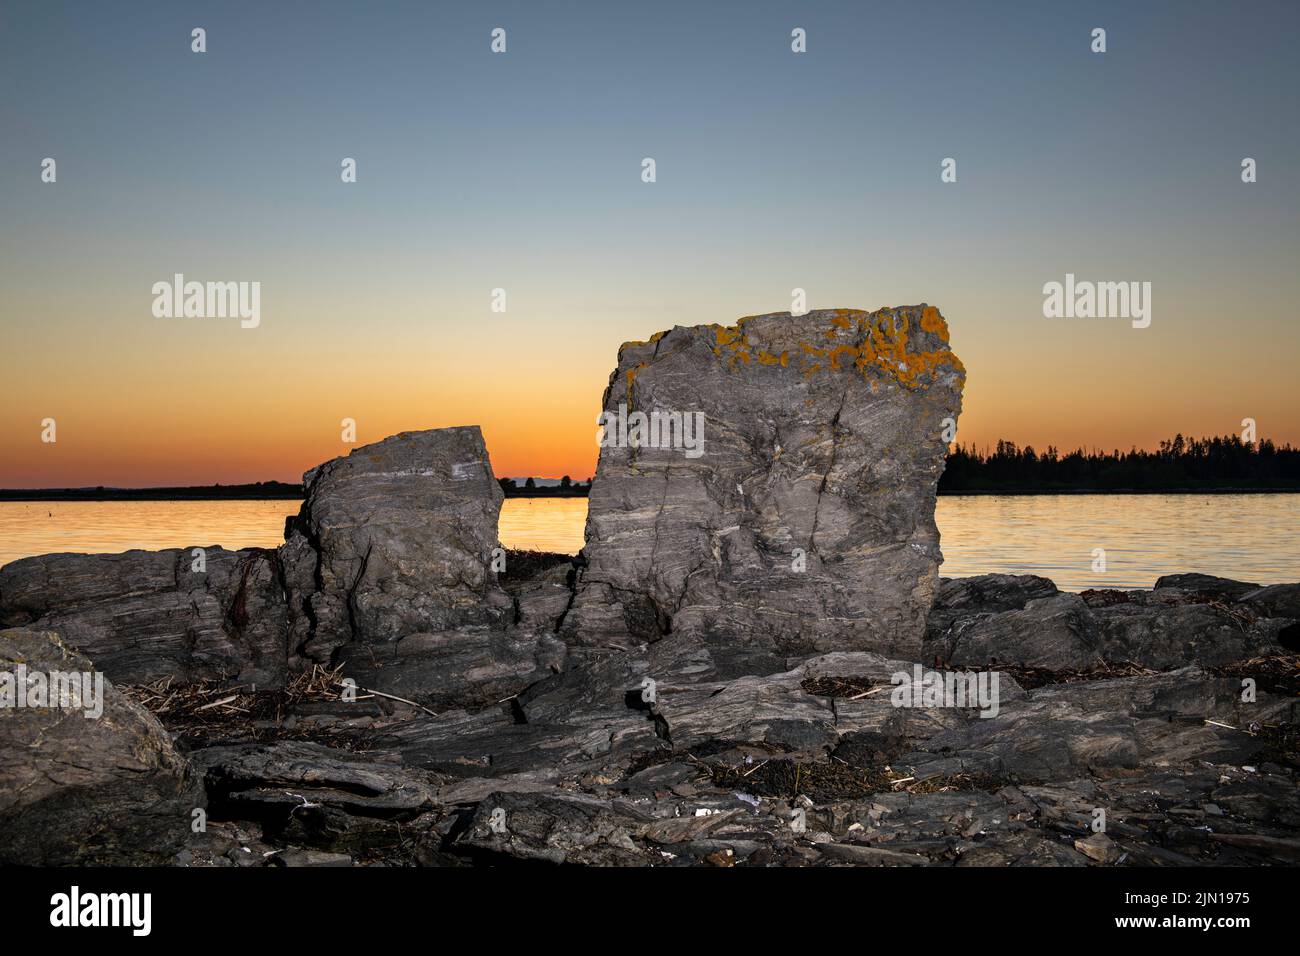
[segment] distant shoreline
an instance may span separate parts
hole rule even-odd
[[[280,482],[263,482],[243,485],[141,488],[68,488],[46,489],[0,489],[0,501],[152,501],[215,500],[266,500],[299,499],[304,497],[303,486]]]
[[[155,488],[51,489],[0,489],[0,502],[25,502],[172,501],[265,500],[300,500],[305,496],[301,486],[278,482],[268,482],[250,485]],[[1153,495],[1300,494],[1300,487],[1231,487],[1197,488],[1178,487],[1172,488],[1113,489],[1077,488],[938,490],[938,496],[1042,496],[1065,495]],[[569,490],[555,488],[505,489],[506,498],[587,498],[589,490],[586,486]]]
[[[565,498],[588,498],[590,489],[589,485],[572,486],[568,489],[562,489],[558,486],[530,488],[503,488],[506,497],[550,498],[554,497]]]

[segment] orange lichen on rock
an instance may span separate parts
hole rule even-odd
[[[653,334],[648,341],[628,341],[623,343],[620,347],[620,351],[634,347],[641,347],[659,342],[668,332],[665,330]]]
[[[949,341],[949,332],[947,324],[938,309],[932,306],[925,306],[922,312],[921,326],[922,330],[939,335],[945,343]]]
[[[634,403],[633,398],[634,385],[637,374],[643,369],[647,367],[647,363],[641,362],[627,370],[626,375],[627,400],[629,408],[633,407]]]
[[[841,367],[839,363],[841,357],[847,356],[856,358],[860,353],[860,349],[854,346],[844,345],[835,348],[830,353],[830,367],[837,370]]]
[[[745,334],[739,327],[714,326],[717,343],[719,347],[725,347],[734,349],[739,347],[744,344]]]
[[[805,378],[825,369],[840,371],[850,366],[872,381],[886,377],[909,389],[925,386],[943,367],[963,374],[965,368],[948,347],[948,325],[937,308],[925,304],[917,317],[915,308],[883,308],[873,313],[850,308],[815,312],[813,317],[824,317],[829,323],[818,335],[828,343],[824,348],[805,340],[798,343],[801,354],[795,353],[796,361]],[[727,366],[732,369],[752,365],[789,367],[791,353],[783,350],[779,355],[752,342],[747,325],[762,316],[745,316],[733,326],[712,325],[715,357],[728,357]],[[925,351],[909,351],[909,346],[916,348],[915,335],[921,333],[937,338],[943,347]],[[854,336],[858,339],[852,344],[832,344]]]

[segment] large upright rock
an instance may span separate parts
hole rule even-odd
[[[216,546],[152,552],[137,550],[116,554],[50,554],[19,560],[0,568],[0,626],[24,626],[57,631],[69,645],[88,655],[111,680],[129,685],[168,676],[184,681],[227,677],[267,690],[284,684],[288,619],[276,552],[260,549],[231,552]]]
[[[493,474],[478,426],[401,433],[326,463],[305,474],[306,499],[298,516],[288,522],[286,544],[280,549],[295,618],[293,647],[311,660],[345,664],[345,673],[366,687],[434,702],[477,703],[517,691],[563,647],[535,631],[513,630],[514,607],[492,570],[502,492]]]
[[[677,327],[644,343],[625,343],[604,398],[607,428],[589,504],[584,568],[564,627],[571,640],[598,644],[620,634],[648,640],[683,632],[786,650],[867,649],[904,655],[918,651],[936,584],[940,554],[934,516],[935,489],[959,410],[965,370],[948,345],[948,327],[937,309],[924,305],[877,310],[821,310],[798,316],[781,313],[744,318],[734,326]],[[652,436],[638,435],[635,413],[646,413]],[[702,436],[676,425],[701,421]]]
[[[102,675],[95,675],[90,660],[68,648],[54,632],[17,628],[0,631],[0,865],[43,865],[156,864],[168,862],[190,835],[193,810],[207,805],[201,784],[158,721],[139,705],[120,694]],[[87,683],[67,684],[68,678],[85,676]],[[61,683],[63,694],[46,693]]]

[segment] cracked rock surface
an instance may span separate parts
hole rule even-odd
[[[1071,595],[1089,609],[1124,606],[1182,654],[1172,666],[1139,666],[1100,630],[1088,655],[1065,659],[1086,669],[1053,669],[1008,660],[999,665],[996,708],[895,700],[896,689],[914,681],[918,662],[859,650],[766,659],[688,634],[622,647],[573,647],[564,667],[505,702],[430,715],[412,711],[347,742],[355,751],[275,738],[196,750],[219,826],[260,832],[269,865],[335,865],[338,853],[349,861],[448,865],[527,863],[646,866],[918,866],[1021,865],[1046,866],[1283,865],[1300,861],[1300,655],[1292,648],[1162,631],[1167,607],[1216,607],[1216,593],[1163,589]],[[1046,580],[999,575],[941,583],[937,623],[969,615],[1019,615],[1041,597]],[[1289,619],[1244,620],[1244,603],[1226,609],[1242,616],[1239,633],[1288,633]],[[215,855],[202,844],[191,848],[192,861],[239,866],[239,854]],[[1008,645],[1007,658],[1033,645],[1024,641]]]
[[[502,494],[477,425],[399,434],[314,468],[303,477],[306,497],[299,514],[287,522],[287,542],[281,549],[293,622],[291,650],[308,661],[343,667],[344,674],[364,687],[439,706],[452,702],[478,704],[514,693],[563,659],[564,648],[548,627],[525,621],[516,626],[517,609],[492,570]]]
[[[842,649],[904,653],[918,650],[935,585],[940,554],[934,517],[935,490],[946,452],[945,430],[958,416],[965,369],[948,347],[947,326],[937,309],[925,305],[877,310],[817,310],[801,316],[779,313],[744,318],[735,326],[677,327],[644,343],[625,343],[603,400],[609,423],[589,501],[585,562],[564,631],[583,644],[627,637],[652,641],[665,634],[723,634],[728,642],[789,652]],[[700,423],[701,447],[672,441],[672,423],[683,417]],[[640,413],[669,426],[638,442],[632,415]]]
[[[488,570],[493,550],[498,546],[497,523],[503,494],[492,473],[480,430],[476,426],[402,433],[320,465],[304,474],[305,500],[298,515],[288,521],[284,549],[291,607],[302,612],[298,626],[308,628],[302,651],[313,660],[326,660],[340,644],[380,645],[395,642],[413,634],[446,632],[464,626],[491,626],[503,622],[509,602]]]
[[[231,825],[256,817],[276,847],[295,846],[371,859],[437,865],[522,862],[597,865],[1043,865],[1058,866],[1278,864],[1300,862],[1299,656],[1293,648],[1255,638],[1288,634],[1289,619],[1247,618],[1248,604],[1220,605],[1218,594],[1173,589],[1069,595],[1087,613],[1122,607],[1157,637],[1158,651],[1146,667],[1130,659],[1131,644],[1108,637],[1104,620],[1087,621],[1088,652],[1059,655],[1060,670],[1042,666],[1024,609],[1062,597],[1046,579],[1000,575],[943,582],[928,647],[942,647],[962,620],[1005,617],[1030,629],[1002,649],[996,710],[920,702],[900,706],[893,692],[914,679],[918,662],[861,650],[767,658],[692,634],[616,647],[572,647],[564,667],[506,702],[390,721],[365,737],[362,753],[312,751],[288,740],[212,748],[195,754],[209,781],[221,781],[213,805],[232,808],[231,794],[245,794]],[[1169,607],[1213,610],[1237,622],[1237,633],[1166,630]],[[311,772],[311,790],[294,789]]]

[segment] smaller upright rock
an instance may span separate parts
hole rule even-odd
[[[503,491],[494,476],[478,426],[401,433],[310,470],[305,477],[307,496],[298,516],[288,522],[286,544],[280,549],[293,619],[290,650],[295,666],[301,658],[342,668],[361,687],[410,699],[431,707],[480,707],[511,696],[561,666],[566,651],[543,607],[527,615],[497,581],[507,557],[498,547],[497,526]]]
[[[318,466],[304,475],[306,498],[298,516],[289,520],[282,549],[295,623],[294,644],[313,660],[326,662],[342,644],[378,645],[395,642],[410,635],[444,632],[466,627],[503,625],[509,618],[512,604],[490,571],[503,492],[493,475],[479,427],[469,426],[398,434]]]

